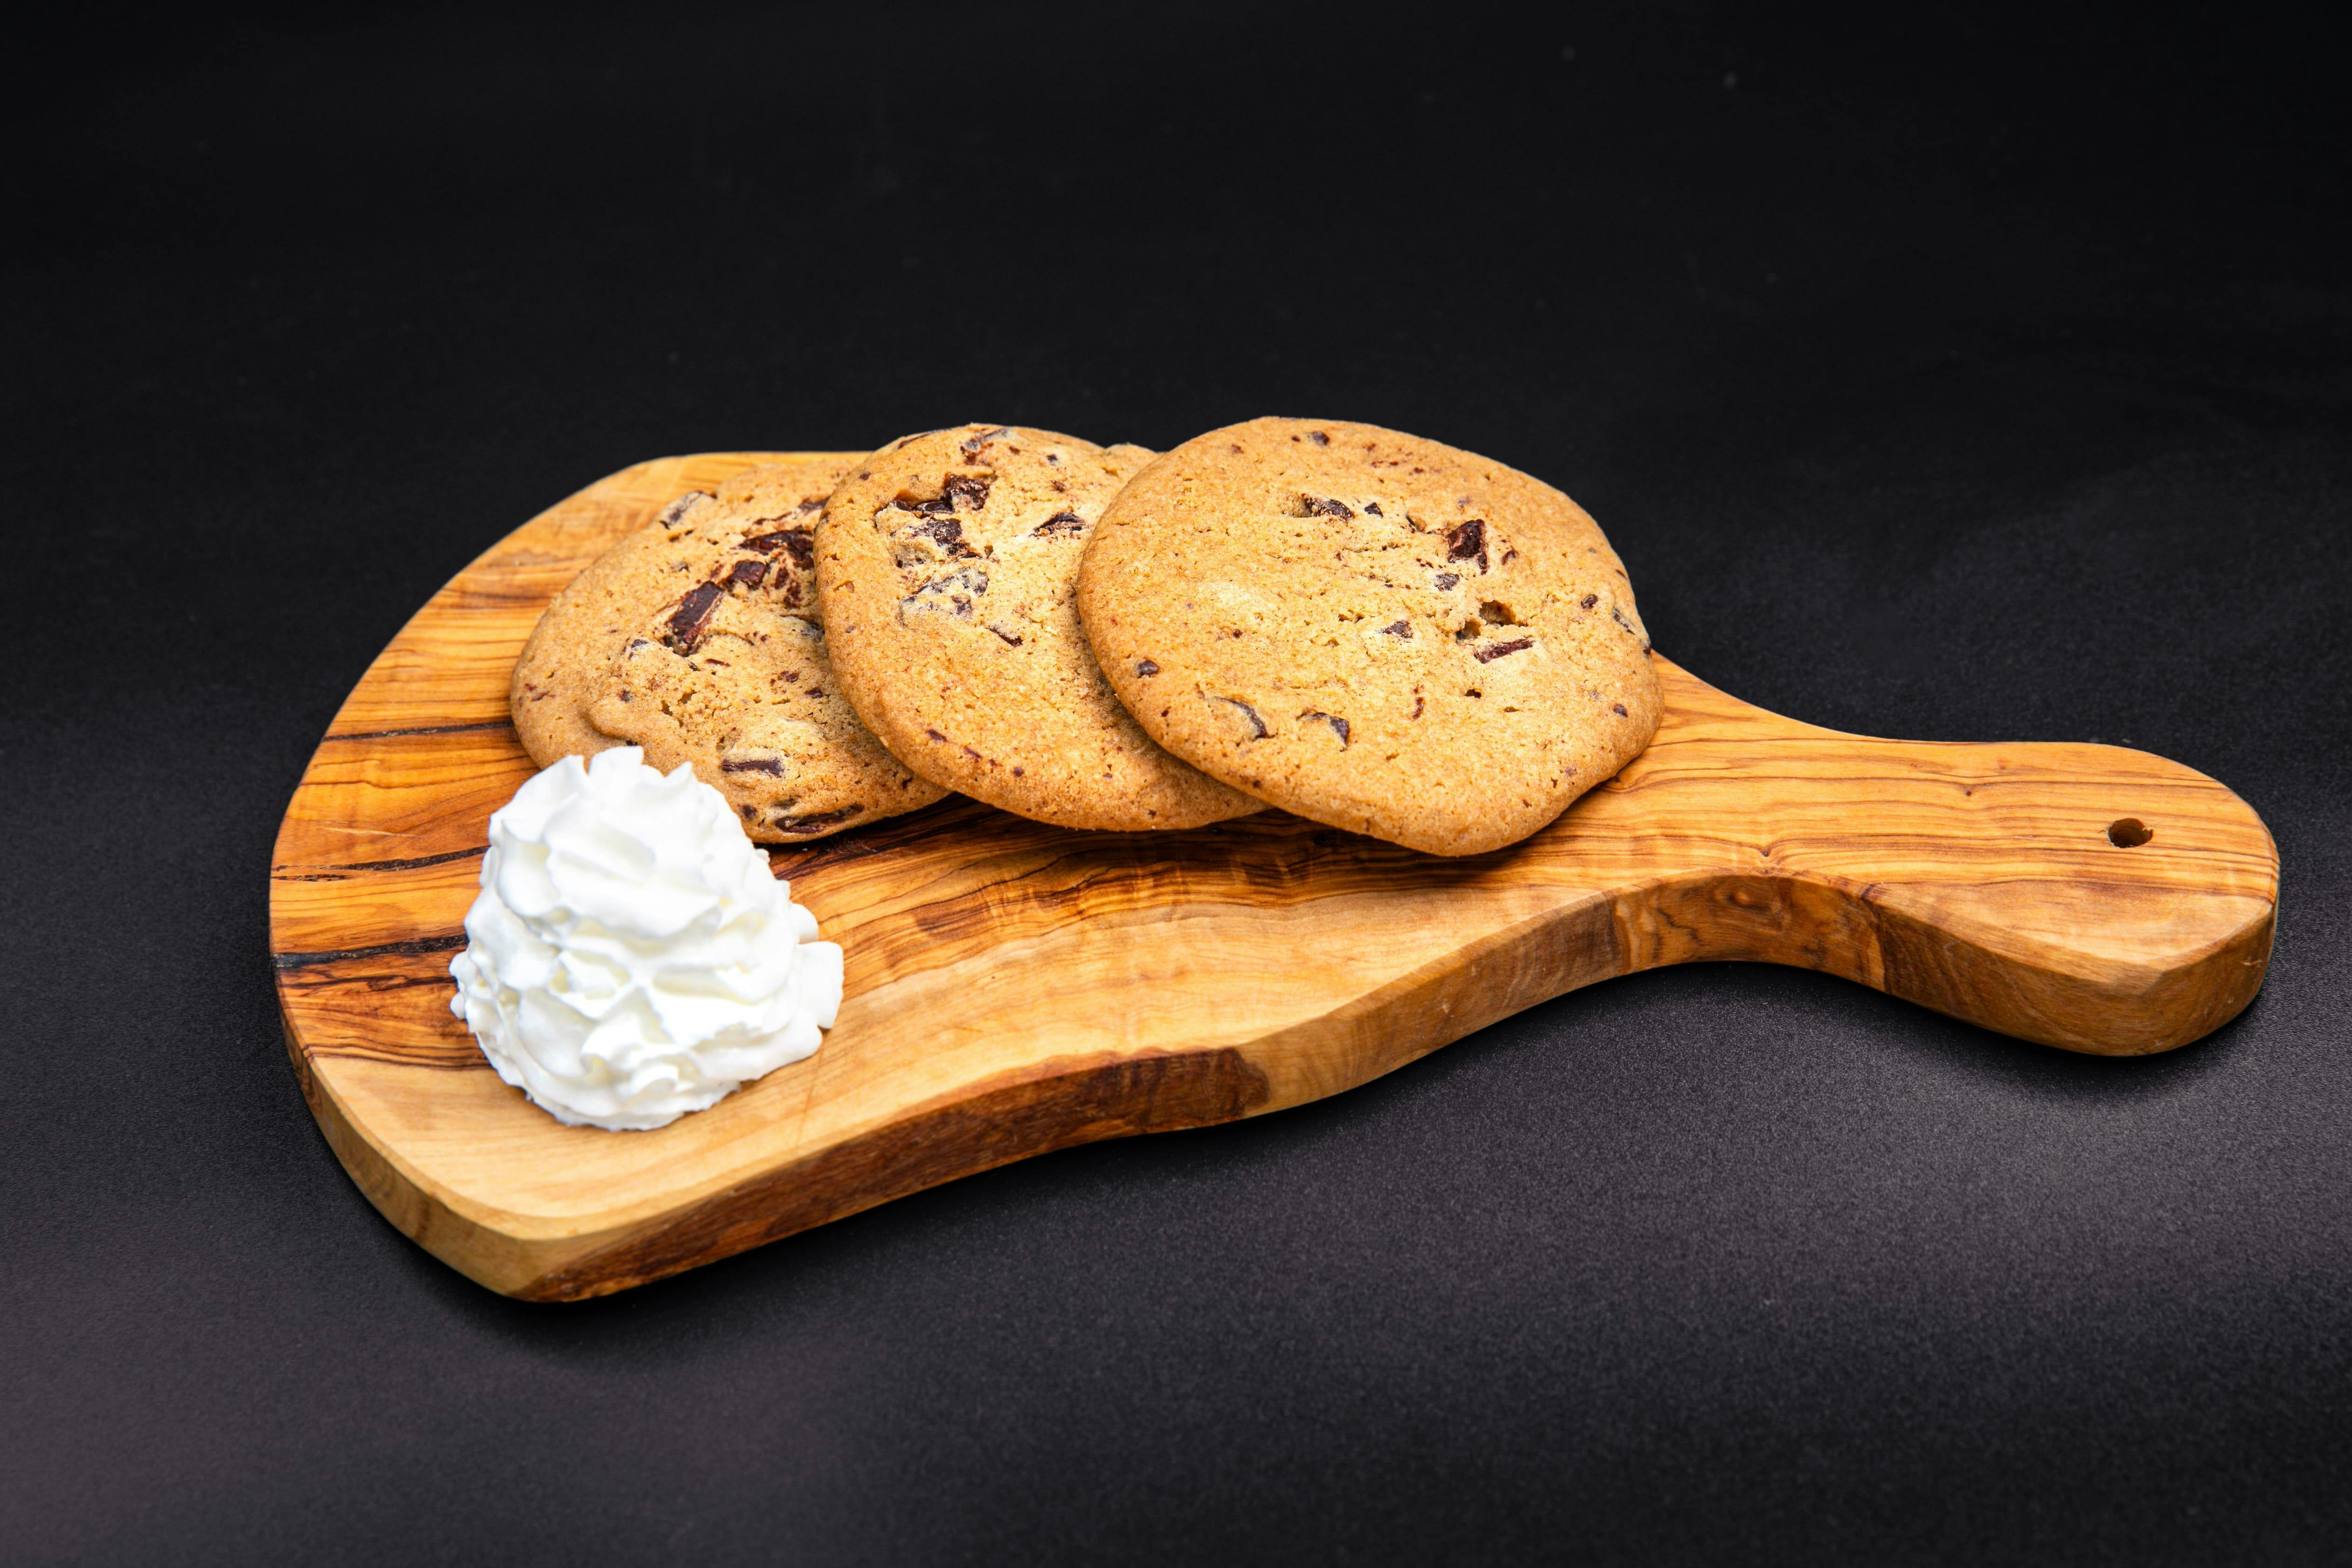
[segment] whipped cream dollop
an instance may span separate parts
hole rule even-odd
[[[650,1130],[711,1105],[744,1083],[813,1053],[835,1020],[842,994],[842,949],[818,939],[817,924],[741,830],[723,796],[682,764],[666,776],[644,763],[641,748],[620,746],[583,762],[570,756],[531,778],[491,819],[478,895],[464,921],[468,945],[449,965],[459,989],[451,1003],[501,1077],[561,1121],[615,1130]]]

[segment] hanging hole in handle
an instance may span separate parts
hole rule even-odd
[[[2106,834],[2112,845],[2120,847],[2134,847],[2147,844],[2153,837],[2152,831],[2141,820],[2132,817],[2119,818],[2110,825]]]

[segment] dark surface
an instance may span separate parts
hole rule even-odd
[[[2352,1541],[2352,278],[2340,33],[2234,5],[2189,26],[1969,8],[1868,22],[1690,5],[1548,22],[1187,7],[1146,30],[953,8],[522,27],[457,14],[314,29],[109,26],[12,51],[6,188],[0,926],[0,1554],[14,1562],[1383,1560],[2328,1561]],[[2284,858],[2284,913],[2269,986],[2238,1024],[2168,1058],[2106,1063],[2011,1042],[1814,974],[1710,966],[1609,984],[1542,1006],[1339,1100],[1244,1125],[1076,1151],[953,1185],[636,1294],[569,1309],[516,1306],[465,1282],[376,1217],[317,1136],[282,1056],[265,955],[265,866],[285,798],[337,702],[409,612],[476,552],[542,506],[627,461],[693,448],[851,447],[974,417],[1160,445],[1265,411],[1374,420],[1484,450],[1563,485],[1611,530],[1661,647],[1739,696],[1820,723],[1903,737],[2124,740],[2223,778],[2265,815]]]

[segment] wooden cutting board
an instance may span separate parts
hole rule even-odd
[[[543,606],[586,563],[673,498],[779,453],[660,458],[602,480],[510,533],[431,599],[376,660],[334,719],[287,809],[272,864],[271,939],[289,1049],[308,1102],[345,1169],[395,1226],[491,1289],[536,1300],[593,1297],[696,1266],[945,1181],[1088,1140],[1196,1126],[1284,1109],[1360,1084],[1518,1010],[1585,984],[1697,959],[1775,962],[1828,971],[1999,1031],[2074,1050],[2128,1056],[2196,1040],[2244,1008],[2264,976],[2276,908],[2277,855],[2259,816],[2221,784],[2149,753],[2088,744],[1919,743],[1858,738],[1779,718],[1716,690],[1660,657],[1667,714],[1651,748],[1544,831],[1511,848],[1466,859],[1433,858],[1273,812],[1189,833],[1119,836],[1055,829],[957,798],[865,831],[776,852],[775,868],[846,953],[845,1002],[820,1052],[657,1132],[614,1133],[560,1126],[497,1078],[446,1005],[491,815],[533,771],[507,716],[509,669]]]

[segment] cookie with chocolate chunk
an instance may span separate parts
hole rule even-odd
[[[905,764],[929,780],[1026,816],[1071,827],[1123,830],[1190,827],[1259,810],[1257,802],[1190,768],[1154,743],[1111,692],[1088,647],[1073,603],[1079,558],[1104,505],[1152,455],[1134,446],[1107,447],[1030,428],[974,425],[904,438],[864,459],[833,493],[817,532],[815,574],[835,678],[860,716]]]
[[[539,764],[624,744],[643,746],[647,763],[667,772],[683,762],[726,796],[757,842],[797,842],[913,809],[944,795],[898,763],[859,721],[833,682],[811,583],[814,521],[848,461],[829,458],[768,464],[731,478],[713,494],[689,493],[584,570],[545,613],[518,662],[509,693],[519,734]]]
[[[1365,425],[1266,417],[1201,436],[1161,457],[1118,492],[1092,532],[1079,576],[1078,608],[1093,647],[1120,700],[1163,748],[1227,784],[1305,817],[1433,853],[1464,856],[1506,846],[1534,832],[1642,751],[1660,721],[1662,696],[1624,568],[1594,521],[1564,494],[1503,464],[1437,443]]]

